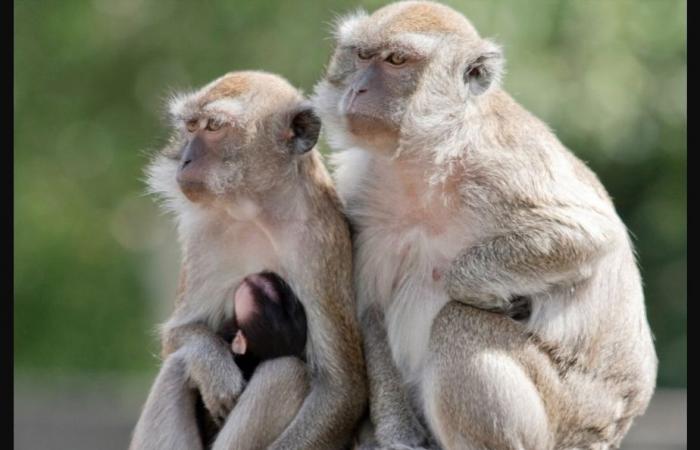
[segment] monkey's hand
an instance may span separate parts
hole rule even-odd
[[[507,315],[517,320],[528,318],[530,310],[530,302],[526,296],[511,294],[510,290],[505,288],[507,283],[502,287],[495,283],[489,284],[490,279],[485,275],[481,275],[481,279],[477,280],[480,275],[474,274],[464,262],[466,255],[461,255],[450,266],[443,279],[444,287],[450,299],[484,310]]]
[[[230,354],[217,356],[211,354],[193,358],[189,362],[189,375],[192,383],[199,391],[202,397],[202,401],[217,425],[222,425],[228,415],[233,408],[244,388],[245,383],[239,369]]]
[[[171,348],[179,348],[177,355],[182,359],[185,366],[190,384],[200,392],[204,405],[211,414],[214,421],[221,425],[237,401],[245,386],[245,382],[241,372],[234,360],[228,344],[219,336],[203,324],[190,324],[177,327],[168,333]]]
[[[452,299],[473,307],[487,311],[505,315],[515,320],[525,320],[530,317],[532,307],[530,297],[522,295],[512,295],[506,298],[497,295],[486,293],[459,296],[455,293],[453,288],[451,293],[448,287],[448,294]]]

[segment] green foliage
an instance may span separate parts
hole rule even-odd
[[[308,92],[320,75],[331,51],[330,25],[338,15],[361,6],[372,11],[384,2],[240,1],[181,2],[144,0],[39,2],[26,0],[15,2],[15,360],[18,371],[141,371],[155,368],[158,346],[153,325],[166,315],[178,267],[172,225],[143,194],[142,172],[149,149],[158,148],[167,133],[161,117],[163,102],[172,90],[199,86],[230,70],[259,69],[280,73]],[[645,282],[649,319],[656,336],[660,363],[660,385],[686,386],[686,7],[684,1],[623,0],[461,1],[447,2],[468,15],[483,35],[495,38],[504,48],[508,62],[505,86],[516,99],[554,128],[561,140],[597,172],[615,200],[621,216],[634,235]]]

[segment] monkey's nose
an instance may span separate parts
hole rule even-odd
[[[192,162],[192,159],[190,158],[185,158],[187,159],[183,159],[183,161],[181,163],[181,169],[184,168]]]

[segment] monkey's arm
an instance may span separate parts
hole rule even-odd
[[[177,450],[194,450],[203,449],[197,425],[195,408],[196,396],[196,391],[189,386],[185,365],[180,352],[175,352],[165,360],[152,387],[135,428],[129,450],[153,450],[166,448]]]
[[[225,341],[206,325],[199,323],[191,323],[177,326],[165,330],[163,350],[164,356],[176,351],[182,359],[188,379],[199,390],[205,405],[216,422],[222,423],[234,405],[243,390],[245,383],[242,373],[235,363],[229,346]]]
[[[327,296],[328,302],[310,301],[305,306],[308,321],[307,354],[307,362],[310,372],[310,387],[309,392],[294,419],[279,437],[267,449],[272,450],[325,450],[345,448],[349,441],[367,404],[366,374],[360,339],[359,329],[352,316],[354,301],[350,290]],[[310,294],[305,294],[305,298],[313,298]],[[312,282],[306,282],[304,286],[310,286]],[[323,292],[331,292],[328,288]]]
[[[569,284],[586,279],[591,274],[594,263],[613,246],[614,239],[618,236],[615,223],[604,213],[591,208],[577,207],[550,207],[550,208],[514,212],[502,223],[510,223],[506,231],[462,251],[447,269],[444,281],[446,290],[450,298],[479,308],[514,314],[520,298],[546,291],[554,286]]]
[[[363,333],[363,340],[369,385],[370,416],[375,429],[376,438],[380,445],[391,448],[392,445],[403,445],[414,448],[425,445],[427,441],[425,431],[411,408],[398,371],[394,364],[388,343],[383,314],[379,307],[372,305],[366,309],[361,318],[361,325]]]
[[[272,450],[325,450],[345,448],[366,405],[366,388],[364,380],[364,368],[360,365],[353,367],[343,366],[343,360],[336,360],[332,366],[316,366],[316,370],[312,370],[310,390],[294,419],[284,431],[267,449]]]

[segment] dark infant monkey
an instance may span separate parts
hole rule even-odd
[[[285,281],[274,272],[260,272],[246,277],[236,291],[234,297],[234,317],[223,326],[222,335],[231,345],[235,361],[242,371],[245,379],[249,380],[258,364],[263,361],[283,356],[295,356],[303,360],[307,334],[306,316],[302,304]]]

